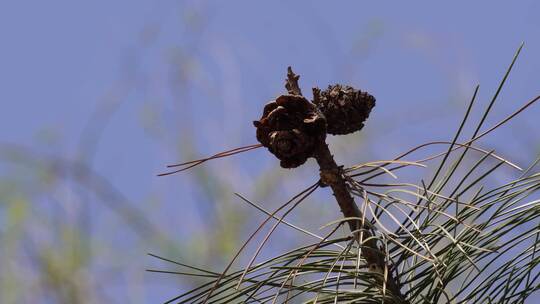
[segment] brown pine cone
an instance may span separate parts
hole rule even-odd
[[[334,135],[343,134],[348,134],[362,129],[364,125],[364,121],[368,118],[372,108],[375,106],[375,98],[366,92],[354,89],[353,87],[336,84],[321,92],[320,88],[313,88],[314,102],[327,119],[327,132]]]
[[[260,120],[252,122],[257,129],[256,134],[257,140],[279,159],[281,167],[286,168],[295,168],[305,163],[307,159],[313,155],[314,148],[321,142],[325,140],[326,134],[326,122],[324,117],[316,107],[315,105],[302,96],[296,95],[283,95],[278,97],[275,101],[269,103],[264,107],[263,114]]]

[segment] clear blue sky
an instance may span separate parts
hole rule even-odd
[[[370,144],[362,158],[389,158],[424,140],[449,138],[476,84],[481,84],[480,99],[484,103],[491,96],[518,46],[526,42],[522,54],[490,122],[495,122],[540,92],[540,1],[402,1],[398,2],[334,1],[162,1],[138,0],[52,1],[6,0],[0,2],[0,143],[24,145],[45,153],[86,160],[128,198],[142,205],[145,199],[160,197],[160,209],[149,215],[166,228],[192,220],[194,227],[204,226],[204,221],[182,218],[182,214],[207,197],[191,193],[179,210],[178,196],[186,192],[186,177],[175,177],[165,180],[154,177],[165,165],[189,157],[181,146],[189,140],[203,154],[255,142],[251,121],[260,115],[261,105],[281,92],[286,67],[291,64],[302,77],[301,84],[307,93],[312,86],[325,86],[335,82],[348,83],[367,90],[377,97],[377,105],[363,135]],[[536,107],[500,133],[499,138],[485,143],[506,155],[520,151],[515,161],[524,165],[538,154],[540,139],[539,125],[540,109]],[[269,154],[259,151],[247,158],[225,162],[231,166],[246,165],[235,176],[247,179],[229,190],[254,193],[248,177],[276,164]],[[132,261],[130,272],[143,271],[146,262],[143,249]],[[143,293],[145,299],[164,299],[153,284],[149,282]],[[126,278],[120,280],[111,298],[122,299]],[[182,229],[170,228],[173,237]],[[353,153],[348,153],[346,159],[355,159]],[[166,293],[175,294],[172,287]]]

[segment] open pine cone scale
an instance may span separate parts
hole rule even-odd
[[[280,96],[273,101],[265,105],[262,117],[257,121],[252,122],[257,129],[256,134],[257,140],[279,159],[282,168],[295,168],[305,163],[308,158],[313,157],[316,148],[326,140],[326,134],[348,134],[362,129],[365,121],[368,117],[371,110],[375,105],[375,98],[369,94],[348,86],[337,85],[329,86],[324,92],[317,88],[313,89],[314,99],[313,103],[301,95],[286,94]]]

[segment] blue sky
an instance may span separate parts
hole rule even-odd
[[[154,176],[167,164],[191,157],[188,153],[206,154],[255,141],[251,121],[260,115],[261,105],[282,92],[286,67],[290,65],[302,76],[301,84],[307,94],[314,85],[322,87],[334,83],[347,83],[369,91],[377,97],[377,105],[362,135],[349,138],[350,143],[370,143],[357,155],[336,139],[343,161],[389,158],[423,141],[450,137],[476,85],[481,84],[480,101],[488,102],[519,44],[525,41],[525,47],[488,125],[500,119],[540,92],[540,3],[536,1],[453,1],[444,3],[429,1],[385,2],[337,1],[162,1],[137,0],[53,1],[5,0],[0,3],[0,143],[24,145],[43,153],[85,160],[129,199],[144,207],[146,200],[160,199],[160,209],[149,213],[150,219],[166,227],[188,220],[195,227],[205,226],[204,220],[182,219],[182,213],[191,214],[200,200],[211,199],[189,187],[194,181],[184,176],[159,179]],[[515,161],[524,166],[538,154],[540,139],[538,120],[540,107],[535,107],[499,133],[499,137],[484,143],[504,154],[517,154]],[[249,156],[235,158],[209,168],[234,169],[230,174],[243,182],[233,183],[234,189],[257,195],[251,179],[276,164],[269,154],[259,151]],[[164,299],[149,282],[144,299]],[[143,250],[141,257],[130,260],[133,272],[145,259]],[[118,293],[125,292],[123,278],[111,297],[119,299]],[[178,198],[188,192],[182,209],[178,207]],[[299,172],[299,179],[312,173],[307,169]],[[181,229],[173,226],[171,238]]]

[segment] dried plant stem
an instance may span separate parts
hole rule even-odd
[[[285,83],[285,87],[290,95],[298,95],[302,96],[302,93],[300,88],[298,84],[298,79],[299,81],[300,76],[295,74],[292,70],[293,69],[289,66],[287,70],[287,78]]]

